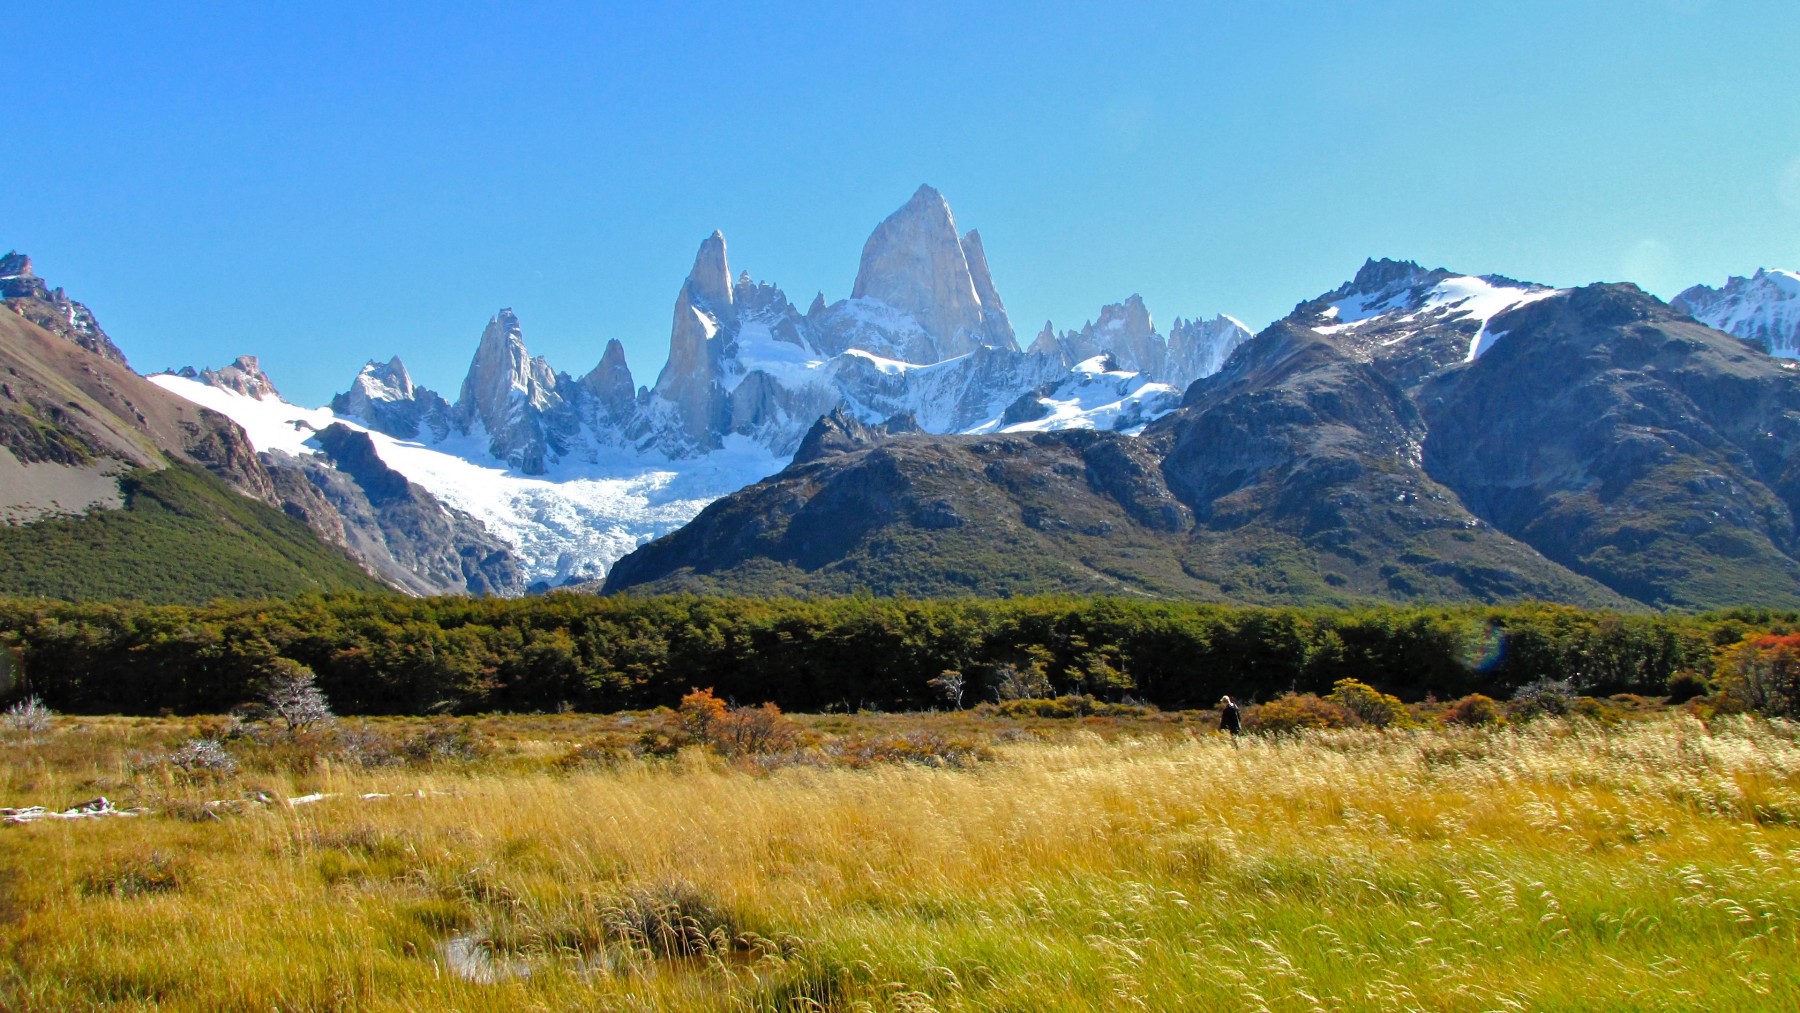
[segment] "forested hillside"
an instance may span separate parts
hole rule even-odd
[[[196,604],[222,598],[257,598],[325,591],[373,591],[382,587],[339,548],[321,542],[306,525],[259,501],[239,495],[214,476],[193,465],[176,462],[160,470],[137,469],[119,477],[124,508],[42,520],[27,525],[0,525],[0,594],[79,600],[131,599],[150,602]]]

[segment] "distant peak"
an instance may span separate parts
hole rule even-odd
[[[258,357],[245,355],[237,357],[232,364],[218,369],[206,369],[199,371],[197,378],[201,382],[213,387],[230,390],[260,400],[265,398],[279,399],[280,395],[267,375],[261,370]]]
[[[1395,284],[1409,282],[1428,273],[1417,263],[1409,260],[1375,259],[1370,257],[1358,271],[1352,283],[1354,289],[1362,291],[1377,291]]]

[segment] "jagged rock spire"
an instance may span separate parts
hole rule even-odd
[[[490,450],[527,474],[541,474],[553,454],[561,451],[544,422],[545,413],[564,406],[557,390],[557,378],[543,357],[529,357],[518,320],[510,309],[502,309],[487,325],[461,390],[456,409],[464,429],[478,421],[490,436]]]
[[[865,246],[851,298],[876,300],[913,316],[930,338],[932,356],[918,361],[935,361],[967,353],[984,344],[1014,350],[1018,347],[994,286],[978,236],[971,231],[967,242],[959,234],[947,200],[929,185],[922,185],[908,202],[877,226]]]
[[[727,398],[721,382],[720,355],[725,336],[737,324],[725,239],[717,230],[701,243],[695,262],[677,298],[673,313],[669,357],[656,383],[655,395],[670,406],[676,429],[689,449],[710,449],[718,444],[727,412]]]
[[[974,286],[982,308],[983,330],[989,345],[1010,349],[1017,349],[1016,338],[1000,297],[994,285],[979,233],[972,229],[962,237],[962,243]]]
[[[635,386],[632,374],[626,362],[623,346],[617,339],[610,339],[601,359],[594,369],[580,380],[580,384],[598,403],[602,416],[611,423],[618,424],[629,420],[635,404]]]
[[[721,231],[715,230],[700,246],[685,286],[691,302],[698,307],[711,311],[722,319],[730,315],[734,298],[732,281],[726,253],[725,239]]]

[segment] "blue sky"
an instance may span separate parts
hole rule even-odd
[[[572,4],[40,5],[6,20],[9,90],[0,245],[30,252],[44,276],[88,303],[141,371],[257,353],[290,399],[318,404],[346,385],[364,359],[401,354],[418,379],[454,396],[485,320],[502,305],[517,310],[532,351],[579,375],[618,337],[640,383],[651,383],[664,360],[672,302],[700,239],[722,228],[734,268],[782,285],[797,304],[847,296],[867,232],[925,181],[945,192],[962,226],[981,230],[998,287],[1024,340],[1045,322],[1075,328],[1105,304],[1141,292],[1158,321],[1227,311],[1258,327],[1347,278],[1371,254],[1558,284],[1631,279],[1665,298],[1691,283],[1800,262],[1800,6],[1783,1],[1238,3],[1066,4]]]

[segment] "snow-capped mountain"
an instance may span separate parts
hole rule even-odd
[[[1216,372],[1236,347],[1251,336],[1249,329],[1235,318],[1219,315],[1210,320],[1185,321],[1176,317],[1167,338],[1157,332],[1142,298],[1133,294],[1122,303],[1104,306],[1097,320],[1087,323],[1081,330],[1057,333],[1048,321],[1030,347],[1031,354],[1055,358],[1068,369],[1099,355],[1110,355],[1117,368],[1144,374],[1145,379],[1183,389],[1197,379]]]
[[[1286,321],[1332,338],[1336,346],[1365,361],[1375,362],[1393,379],[1408,389],[1453,364],[1473,362],[1506,336],[1504,328],[1496,330],[1488,325],[1504,313],[1559,294],[1557,289],[1495,275],[1465,276],[1441,268],[1428,270],[1413,262],[1371,258],[1360,268],[1352,280],[1316,298],[1299,304]]]
[[[1235,319],[1176,320],[1167,337],[1157,332],[1140,297],[1103,308],[1097,321],[1059,336],[1049,324],[1029,351],[1020,350],[976,231],[961,232],[943,195],[926,185],[876,228],[865,245],[850,298],[827,305],[822,292],[802,314],[780,288],[731,273],[725,237],[717,231],[703,241],[675,299],[667,360],[652,387],[636,388],[621,345],[610,341],[593,370],[578,378],[529,353],[520,319],[508,308],[487,322],[455,403],[413,382],[400,359],[371,360],[327,409],[309,410],[245,390],[225,371],[157,379],[166,387],[243,423],[258,449],[301,455],[318,452],[310,432],[340,421],[369,433],[380,459],[448,505],[472,515],[518,551],[528,582],[551,585],[600,577],[623,553],[686,522],[708,502],[782,469],[816,420],[840,407],[868,425],[902,416],[931,434],[1062,428],[1134,429],[1177,406],[1187,384],[1216,370],[1251,333]]]
[[[1732,276],[1721,289],[1699,284],[1688,288],[1670,302],[1673,307],[1712,327],[1764,345],[1771,354],[1786,358],[1800,358],[1800,272],[1759,268],[1750,278]]]

